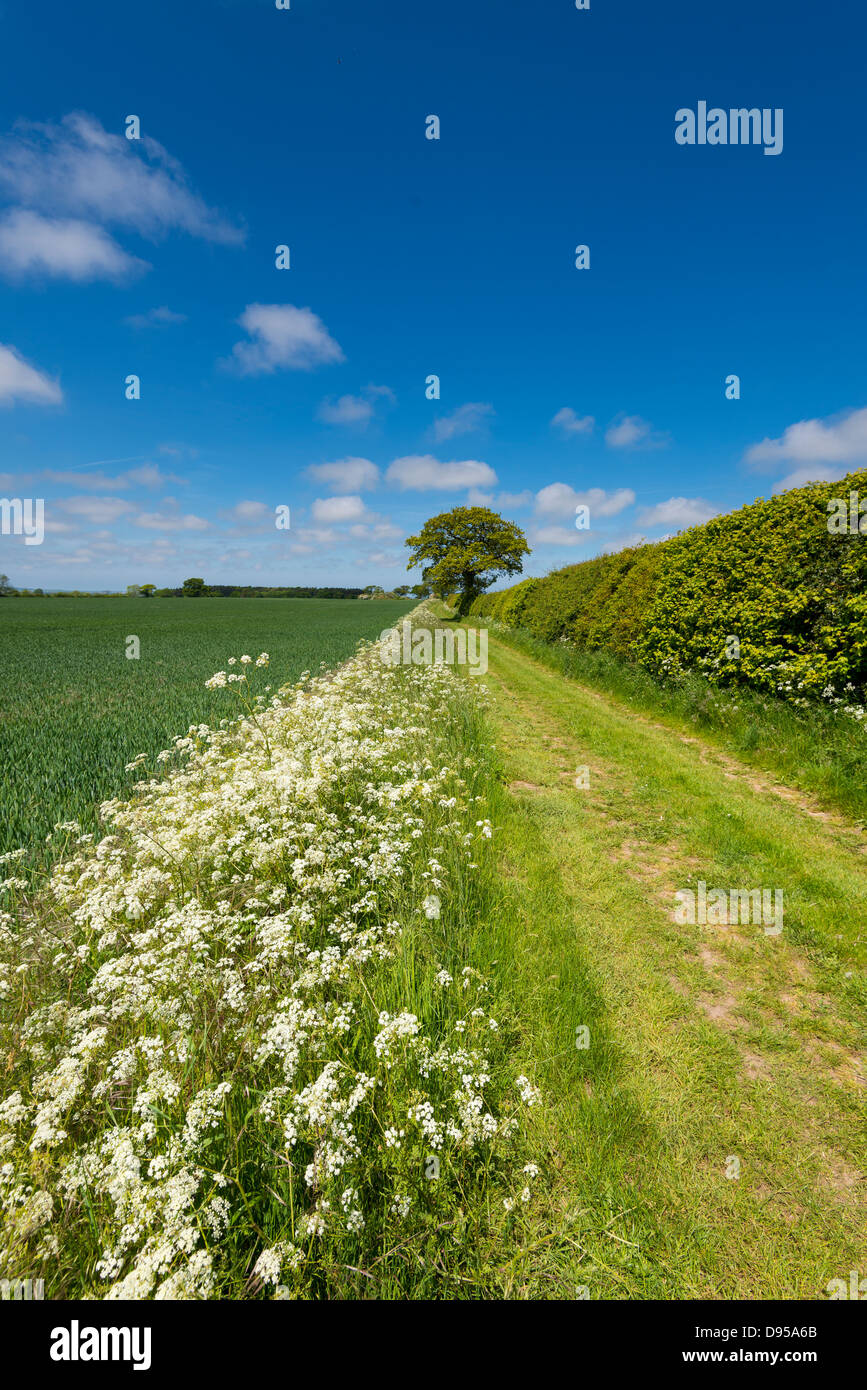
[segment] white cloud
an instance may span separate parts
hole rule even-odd
[[[371,383],[364,390],[364,394],[371,399],[384,399],[390,404],[396,404],[397,398],[394,390],[386,385],[378,385]]]
[[[171,474],[163,473],[156,465],[146,464],[136,469],[130,470],[123,474],[111,477],[99,472],[92,473],[72,470],[64,471],[45,469],[43,476],[49,481],[86,490],[122,491],[134,487],[158,488],[171,484],[183,484],[185,480]]]
[[[396,538],[404,534],[403,530],[386,519],[375,514],[370,513],[365,521],[352,525],[349,529],[349,534],[358,539],[388,540]]]
[[[145,464],[135,469],[129,470],[125,476],[129,481],[131,485],[152,488],[158,488],[170,484],[185,484],[186,480],[173,474],[163,472],[154,464]]]
[[[447,462],[441,462],[429,455],[400,457],[391,463],[386,473],[386,481],[396,484],[401,490],[429,491],[434,490],[458,490],[488,486],[497,483],[497,476],[487,463],[471,460]]]
[[[100,227],[84,221],[67,219],[52,219],[24,209],[13,209],[0,219],[0,268],[10,279],[39,274],[81,282],[104,279],[117,282],[131,279],[150,268],[147,262],[127,254],[110,235]]]
[[[237,245],[245,235],[210,207],[191,189],[182,166],[158,142],[146,134],[139,140],[127,140],[123,134],[107,132],[96,118],[80,112],[67,115],[58,125],[18,122],[12,134],[0,141],[0,185],[23,206],[51,214],[69,214],[129,227],[154,240],[175,229],[222,245]]]
[[[631,489],[622,488],[610,493],[598,487],[579,492],[566,484],[557,482],[546,486],[536,494],[535,505],[536,513],[543,516],[564,516],[575,513],[577,506],[582,505],[589,507],[591,516],[614,516],[636,501],[635,493]]]
[[[396,395],[390,387],[371,383],[364,388],[361,395],[355,396],[349,394],[342,396],[338,399],[328,398],[321,402],[316,416],[325,423],[340,426],[357,426],[364,429],[375,414],[376,402],[383,400],[390,404],[396,404]]]
[[[150,310],[145,313],[127,316],[123,321],[129,326],[140,329],[159,324],[179,324],[187,321],[187,315],[173,311],[166,306],[162,306]]]
[[[63,394],[58,383],[27,362],[12,346],[0,344],[0,406],[13,404],[16,400],[40,404],[57,404],[62,402]]]
[[[643,509],[639,513],[637,519],[640,525],[650,527],[661,525],[668,525],[680,527],[689,527],[704,523],[720,512],[704,499],[697,498],[673,497],[668,500]]]
[[[320,404],[316,416],[325,423],[340,426],[358,425],[363,426],[368,424],[374,413],[374,408],[371,402],[360,397],[349,395],[343,395],[336,400],[326,399]]]
[[[190,446],[182,443],[166,442],[158,445],[158,452],[164,454],[174,457],[182,457],[197,458],[199,454],[199,449],[194,446]]]
[[[379,469],[369,459],[351,456],[340,460],[311,466],[306,470],[307,474],[317,482],[325,484],[332,493],[358,492],[375,488],[379,480]]]
[[[309,370],[320,365],[345,360],[341,348],[329,334],[321,319],[308,308],[299,308],[291,304],[269,305],[255,303],[247,306],[238,321],[253,341],[235,343],[233,350],[233,358],[223,365],[234,366],[243,375],[270,373],[278,369]]]
[[[482,428],[488,419],[496,413],[492,404],[481,402],[469,402],[459,407],[449,415],[437,419],[433,425],[434,438],[439,442]]]
[[[833,481],[840,477],[841,470],[839,466],[830,466],[822,464],[811,464],[794,471],[775,483],[773,489],[773,494],[778,494],[790,489],[802,487],[812,482]]]
[[[473,487],[469,492],[467,498],[467,505],[489,507],[499,511],[525,508],[533,502],[533,493],[528,490],[524,490],[520,493],[509,493],[503,492],[497,493],[489,492]]]
[[[648,540],[643,533],[637,532],[627,533],[623,532],[609,537],[601,547],[601,554],[616,553],[624,549],[646,544]]]
[[[529,538],[532,545],[540,545],[573,546],[585,544],[589,538],[589,532],[585,530],[579,531],[575,528],[553,524],[532,529]]]
[[[315,498],[312,508],[312,513],[314,520],[328,524],[354,521],[365,515],[365,507],[361,497],[348,495],[323,499]]]
[[[57,505],[68,514],[96,525],[105,525],[114,521],[134,510],[130,503],[114,497],[74,497],[60,501]]]
[[[264,520],[266,516],[273,516],[272,509],[260,501],[252,500],[241,500],[233,507],[230,514],[236,519],[243,522],[256,522]]]
[[[639,416],[621,416],[610,424],[605,434],[605,443],[608,448],[660,447],[667,442],[663,435],[653,433],[651,424]]]
[[[551,421],[551,426],[560,429],[564,434],[571,435],[592,433],[595,422],[592,416],[579,417],[574,409],[570,407],[564,407],[557,412]]]
[[[745,457],[747,462],[756,466],[790,463],[804,464],[819,463],[845,465],[853,465],[867,461],[867,407],[822,420],[815,418],[801,421],[789,426],[780,438],[774,439],[767,438],[747,450]]]
[[[103,490],[112,491],[125,489],[130,485],[124,476],[110,477],[101,472],[88,473],[71,470],[67,472],[58,470],[46,469],[43,476],[47,481],[86,490],[91,489],[96,491]]]
[[[302,534],[302,539],[294,539],[289,547],[293,553],[306,555],[311,554],[318,550],[328,550],[333,548],[341,538],[338,533],[329,528],[305,527]]]
[[[504,509],[508,508],[515,509],[527,507],[533,500],[533,493],[526,489],[519,493],[511,493],[501,492],[496,499],[496,504],[498,508]]]
[[[136,526],[151,530],[178,531],[200,531],[208,529],[210,523],[205,519],[192,514],[182,515],[174,512],[169,514],[151,513],[142,513],[134,519]]]

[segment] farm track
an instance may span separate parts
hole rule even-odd
[[[539,1222],[530,1254],[510,1272],[512,1296],[568,1296],[585,1287],[590,1298],[827,1298],[828,1280],[867,1273],[865,978],[867,955],[867,872],[862,831],[705,744],[556,673],[490,635],[491,719],[506,780],[499,819],[501,868],[523,923],[515,951],[515,1000],[522,1027],[522,1056],[539,1060],[537,1076],[549,1100],[540,1135],[553,1179],[550,1209]],[[675,893],[702,879],[711,887],[783,888],[786,918],[781,936],[766,936],[761,926],[678,924]],[[589,768],[589,788],[575,788],[580,767]],[[575,1046],[580,1028],[589,1028],[589,1047]]]

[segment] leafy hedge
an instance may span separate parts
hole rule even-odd
[[[605,555],[479,598],[470,610],[549,641],[566,641],[586,649],[607,649],[636,659],[658,677],[699,669],[714,681],[770,691],[798,704],[817,696],[857,710],[867,695],[867,470],[859,470],[836,482],[811,484],[747,506],[666,540]],[[862,533],[829,531],[834,499],[847,499],[855,492],[865,507]]]

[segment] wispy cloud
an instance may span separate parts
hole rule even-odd
[[[393,389],[386,385],[379,385],[371,383],[364,390],[364,394],[371,399],[382,399],[393,405],[397,403],[397,397]]]
[[[328,424],[342,426],[366,426],[374,415],[374,407],[371,402],[360,397],[349,395],[343,395],[336,400],[326,399],[320,405],[317,411],[317,418]]]
[[[396,568],[404,563],[405,556],[392,552],[378,551],[359,558],[355,563],[359,568],[367,570],[372,566],[380,566],[386,568]]]
[[[345,394],[337,399],[327,398],[321,402],[316,417],[325,423],[337,426],[365,428],[376,414],[376,403],[381,400],[393,404],[397,398],[390,387],[371,384],[364,388],[360,395]]]
[[[272,509],[261,501],[246,499],[238,502],[231,510],[231,515],[235,518],[242,521],[260,521],[273,515]]]
[[[531,505],[534,499],[534,494],[528,490],[517,493],[501,492],[497,494],[476,488],[469,490],[467,501],[468,505],[489,507],[499,511],[508,510],[519,510]]]
[[[0,406],[8,406],[20,402],[44,405],[60,404],[64,398],[59,384],[30,363],[12,346],[0,344]]]
[[[607,447],[614,449],[647,448],[661,448],[669,442],[667,436],[659,432],[655,432],[651,424],[637,415],[632,416],[624,415],[613,420],[605,432],[605,442]]]
[[[395,525],[384,518],[370,514],[369,521],[352,525],[349,529],[352,536],[359,539],[367,539],[382,540],[393,539],[404,534],[403,529]]]
[[[492,404],[481,402],[469,402],[459,407],[449,415],[438,418],[434,423],[433,432],[436,441],[441,442],[463,434],[469,433],[483,428],[489,419],[496,414]]]
[[[562,547],[571,547],[586,544],[591,534],[586,530],[579,530],[561,525],[552,524],[531,529],[529,539],[532,546],[547,545]]]
[[[132,504],[116,497],[75,497],[59,500],[55,505],[65,513],[78,519],[96,525],[105,526],[134,511]]]
[[[199,449],[195,446],[191,446],[183,443],[175,442],[163,442],[158,445],[158,452],[171,457],[196,459],[199,455]]]
[[[141,140],[127,140],[124,135],[107,131],[96,117],[76,111],[55,124],[20,121],[0,143],[0,188],[23,207],[49,214],[82,217],[106,224],[124,226],[156,241],[174,229],[218,244],[237,245],[244,241],[244,232],[210,207],[191,187],[182,166],[158,141],[145,134]]]
[[[49,481],[66,486],[95,491],[121,491],[136,487],[157,489],[169,485],[184,484],[185,480],[172,474],[162,472],[156,465],[146,464],[140,467],[112,477],[100,472],[92,473],[74,470],[63,471],[48,469],[44,470],[43,476]]]
[[[291,304],[271,305],[255,303],[247,306],[238,321],[251,341],[236,343],[232,350],[232,357],[222,365],[236,368],[242,375],[267,374],[279,369],[310,370],[318,366],[345,360],[341,347],[330,335],[321,319],[309,308],[299,308]]]
[[[9,279],[19,279],[32,275],[71,279],[78,282],[105,280],[117,282],[129,281],[150,268],[147,262],[126,253],[108,232],[96,225],[81,220],[52,218],[24,209],[13,209],[0,217],[0,270]]]
[[[565,435],[587,435],[592,433],[595,424],[594,417],[588,415],[580,417],[572,407],[563,407],[555,414],[550,423],[552,427],[558,429]]]
[[[205,518],[192,514],[181,514],[173,512],[165,513],[141,513],[134,518],[134,524],[144,529],[172,532],[177,531],[200,531],[207,530],[210,524]]]
[[[150,310],[145,313],[127,316],[124,320],[125,324],[136,329],[142,329],[152,326],[163,324],[179,324],[187,321],[187,315],[173,311],[165,305]]]
[[[256,499],[241,499],[230,508],[219,513],[222,517],[232,523],[230,529],[233,534],[254,535],[274,530],[276,513],[274,507]]]

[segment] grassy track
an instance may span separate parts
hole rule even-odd
[[[300,599],[6,599],[0,602],[0,761],[4,781],[0,801],[0,851],[41,843],[57,822],[76,819],[88,830],[94,829],[98,802],[126,791],[135,779],[123,769],[141,752],[154,756],[193,723],[217,723],[225,709],[219,693],[205,689],[204,682],[232,656],[268,650],[273,688],[321,665],[331,666],[350,656],[361,638],[374,638],[413,605],[404,602]],[[127,640],[132,634],[140,640],[140,657],[127,659]]]
[[[714,686],[700,672],[683,672],[661,683],[644,667],[604,649],[584,649],[567,642],[546,642],[522,629],[497,628],[501,640],[563,676],[609,696],[643,714],[662,718],[681,733],[697,734],[718,749],[816,798],[827,809],[840,811],[863,828],[867,827],[867,780],[863,772],[867,755],[867,727],[836,709],[815,701],[798,707],[742,686]]]
[[[865,1267],[865,959],[867,955],[867,861],[862,831],[777,790],[719,751],[563,677],[492,636],[489,677],[492,723],[504,765],[505,785],[492,817],[498,827],[505,900],[499,940],[521,1029],[521,1061],[545,1091],[540,1149],[552,1176],[549,1209],[530,1208],[522,1218],[524,1250],[503,1272],[505,1293],[514,1297],[572,1297],[584,1285],[592,1298],[826,1298],[827,1281]],[[724,887],[782,887],[786,921],[781,937],[766,936],[761,927],[676,925],[674,892],[701,880]],[[590,766],[590,790],[576,790],[575,771]],[[575,1031],[590,1028],[590,1047],[578,1050]]]

